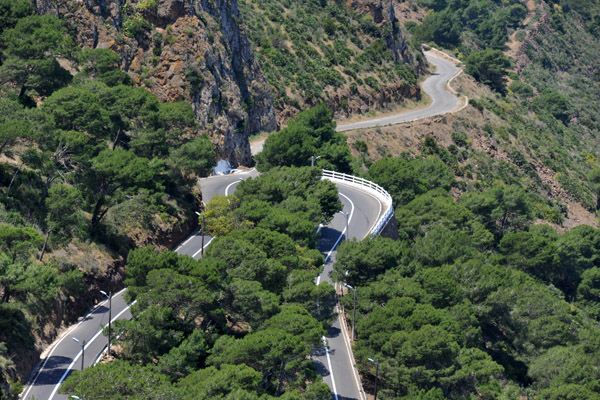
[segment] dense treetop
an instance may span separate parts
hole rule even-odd
[[[567,398],[565,393],[577,393],[576,398],[591,399],[598,397],[597,372],[587,367],[597,362],[599,354],[595,345],[600,339],[596,328],[598,321],[598,252],[600,248],[600,231],[587,226],[581,226],[560,235],[548,225],[532,225],[536,198],[517,186],[499,185],[479,193],[465,193],[457,201],[448,195],[449,181],[441,179],[427,187],[426,175],[414,174],[426,162],[436,164],[434,159],[382,159],[370,168],[369,175],[393,193],[397,198],[396,219],[400,241],[375,236],[359,242],[344,242],[339,249],[333,277],[358,289],[355,356],[370,386],[375,372],[368,358],[380,360],[380,398],[462,399],[466,397],[489,398],[514,398],[526,394],[545,399]],[[347,311],[352,309],[352,295],[341,299]]]
[[[52,15],[35,15],[32,3],[22,0],[4,1],[0,2],[0,154],[0,237],[0,342],[6,343],[7,354],[14,354],[15,348],[33,352],[36,341],[49,339],[44,328],[51,316],[61,318],[69,315],[55,315],[53,310],[64,314],[98,274],[112,275],[115,261],[138,244],[153,241],[154,232],[181,224],[196,202],[193,185],[196,177],[208,175],[215,162],[215,152],[208,138],[198,132],[192,107],[185,103],[161,103],[148,90],[132,87],[128,75],[119,69],[119,57],[109,49],[81,49],[75,46],[64,21]],[[10,364],[0,364],[0,381],[4,382]],[[90,253],[91,259],[87,262],[77,261],[82,253]],[[57,303],[68,302],[57,309]]]
[[[335,123],[332,119],[332,112],[323,104],[319,105],[301,113],[282,130],[268,137],[264,144],[263,151],[257,155],[258,170],[265,171],[275,166],[302,166],[314,164],[322,168],[333,169],[340,172],[350,172],[351,156],[346,141],[346,137],[340,133],[335,131]]]
[[[135,392],[163,398],[270,398],[326,400],[331,394],[310,360],[311,347],[318,346],[331,318],[327,310],[335,295],[329,283],[314,286],[314,277],[323,262],[323,255],[305,246],[314,244],[318,222],[329,219],[341,207],[333,183],[317,179],[319,172],[316,168],[277,167],[257,178],[240,183],[235,196],[218,196],[207,204],[207,217],[218,235],[211,243],[200,261],[171,252],[159,253],[149,247],[131,250],[127,261],[129,297],[138,301],[132,309],[132,321],[120,320],[113,324],[122,352],[119,361],[73,374],[60,389],[65,392],[88,397],[121,398]],[[129,383],[120,381],[115,387],[112,379],[128,370]]]

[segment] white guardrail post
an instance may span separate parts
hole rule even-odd
[[[385,211],[368,234],[380,234],[384,227],[393,215],[392,199],[388,192],[377,184],[362,178],[347,174],[329,170],[322,170],[322,178],[332,181],[341,181],[347,184],[361,188],[378,198],[385,207]]]

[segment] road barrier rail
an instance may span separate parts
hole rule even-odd
[[[368,234],[380,234],[383,229],[393,215],[392,198],[388,192],[380,186],[366,179],[347,174],[329,170],[322,170],[322,178],[335,182],[337,181],[354,186],[367,192],[374,196],[379,200],[380,200],[385,209],[382,215]]]

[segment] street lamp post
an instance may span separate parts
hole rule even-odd
[[[109,298],[109,309],[108,330],[108,340],[107,351],[107,355],[110,356],[111,336],[111,330],[112,310],[112,291],[108,294],[104,291],[100,290],[100,292],[104,295]]]
[[[377,400],[378,378],[378,372],[379,364],[378,360],[373,360],[372,358],[368,358],[368,360],[376,365],[376,370],[375,385],[374,396],[374,400]]]
[[[338,212],[346,217],[346,240],[349,240],[349,220],[350,214],[345,212],[342,210],[341,210]]]
[[[353,313],[352,328],[352,332],[351,336],[353,341],[355,340],[355,331],[356,311],[357,295],[357,291],[356,287],[353,287],[347,284],[345,285],[354,292]]]
[[[82,353],[81,360],[81,371],[85,370],[84,369],[84,357],[85,345],[86,343],[85,338],[82,342],[78,339],[74,337],[72,337],[73,340],[78,343],[81,344]]]
[[[204,243],[205,225],[205,217],[204,213],[200,213],[196,211],[195,212],[196,214],[201,217],[201,254],[203,257],[204,247]]]
[[[315,161],[321,158],[322,157],[318,156],[312,155],[311,158],[311,167],[314,167],[315,163]]]

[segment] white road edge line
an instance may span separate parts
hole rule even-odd
[[[176,252],[180,250],[183,247],[191,240],[195,237],[199,230],[198,228],[193,232],[191,233],[187,240],[177,246],[177,247],[174,251]]]
[[[326,341],[326,339],[323,335],[322,340],[326,354],[326,356],[329,368],[329,371],[331,371],[331,378],[333,389],[333,394],[336,400],[338,400],[337,390],[336,388],[334,376],[332,370],[332,366],[329,353],[328,348]]]
[[[333,394],[336,400],[338,400],[338,396],[331,362],[327,344],[325,336],[323,336],[322,339],[325,351],[331,378],[332,384]],[[335,249],[346,232],[346,227],[344,229],[331,249],[328,253],[325,260],[324,265],[326,264],[332,253]],[[349,201],[351,206],[351,210],[348,221],[348,226],[352,219],[354,212],[355,207],[351,199],[347,196],[339,192],[339,195],[344,197]],[[319,274],[316,285],[319,285],[321,277]]]
[[[336,249],[342,238],[346,232],[346,228],[344,228],[344,229],[331,249],[327,254],[325,260],[324,265],[326,265],[333,251]],[[339,195],[344,197],[345,198],[349,201],[351,206],[351,210],[348,222],[348,226],[349,226],[354,214],[354,208],[355,210],[354,204],[351,199],[347,196],[340,192],[339,191]]]
[[[351,350],[351,341],[348,335],[346,322],[338,308],[338,320],[342,329],[342,333],[346,347],[346,351],[348,355],[349,359],[352,364],[352,369],[353,373],[352,373],[358,392],[364,396],[366,396],[357,375],[356,365],[351,362],[355,361],[353,354]]]
[[[333,184],[337,183],[348,186],[355,190],[359,191],[375,199],[379,203],[380,207],[377,219],[376,220],[367,231],[363,237],[363,239],[370,234],[373,227],[379,220],[382,215],[383,204],[379,198],[375,194],[370,191],[366,190],[361,186],[354,186],[343,180],[339,179]],[[390,207],[394,207],[391,204]],[[341,194],[341,192],[337,191]],[[344,195],[344,197],[348,197]]]
[[[226,187],[225,191],[225,195],[227,196],[230,188],[234,185],[238,184],[239,182],[243,181],[243,179],[239,179],[238,181],[233,182]]]
[[[209,241],[203,247],[197,251],[192,255],[192,258],[194,258],[204,249],[211,243],[214,238],[215,237],[211,237]]]
[[[79,352],[74,358],[57,384],[54,388],[48,400],[52,400],[60,386],[64,380],[71,370],[75,363],[81,355],[83,351],[79,351]],[[111,322],[113,322],[119,318],[122,314],[131,308],[131,306],[135,304],[138,300],[135,300],[112,319]],[[101,334],[103,330],[99,330],[89,342],[85,345],[84,350]]]
[[[23,396],[23,399],[26,399],[28,394],[35,385],[36,382],[43,369],[44,369],[48,361],[59,344],[75,329],[91,315],[97,311],[99,307],[103,305],[109,301],[105,300],[98,304],[95,308],[83,317],[78,323],[74,325],[66,331],[57,343],[53,346],[51,350],[46,357],[42,365],[39,369],[34,379],[28,388]],[[125,288],[114,294],[114,296],[118,296],[122,294],[126,289]]]

